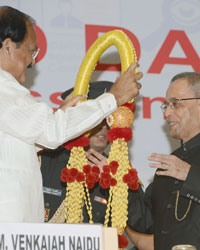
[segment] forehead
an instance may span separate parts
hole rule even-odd
[[[168,89],[166,94],[166,98],[167,100],[171,98],[180,98],[193,97],[194,95],[194,93],[189,86],[187,80],[185,79],[179,79],[171,83]]]

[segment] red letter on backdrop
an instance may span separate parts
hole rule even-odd
[[[51,102],[55,104],[60,106],[63,102],[60,98],[60,97],[62,93],[63,92],[58,92],[51,94],[50,98],[49,98]],[[58,110],[56,109],[58,108],[53,108],[54,111]]]
[[[57,92],[52,94],[51,93],[50,100],[51,102],[58,105],[60,105],[64,102],[60,99],[60,97],[62,93],[63,92]]]
[[[30,92],[32,96],[37,97],[41,97],[40,93],[39,93],[35,91],[31,90]]]
[[[93,43],[99,37],[98,34],[100,33],[104,33],[112,30],[119,29],[123,31],[126,33],[132,42],[135,48],[138,60],[139,60],[140,56],[140,46],[139,42],[137,38],[133,33],[126,29],[120,27],[110,26],[91,25],[85,25],[85,29],[86,45],[86,53],[90,47]],[[119,64],[102,64],[98,62],[96,68],[94,69],[102,71],[106,70],[109,71],[121,71],[121,65]]]
[[[143,97],[143,118],[146,119],[151,119],[151,104],[156,101],[160,101],[162,105],[163,102],[164,103],[165,98],[161,97],[156,97],[152,99],[151,99],[148,97]]]
[[[148,71],[148,73],[160,73],[163,68],[165,64],[175,64],[186,65],[190,65],[193,67],[194,71],[199,72],[200,70],[200,59],[193,46],[184,31],[178,30],[171,30],[168,34],[166,39],[165,40],[156,57]],[[180,42],[179,43],[184,52],[186,56],[186,58],[184,58],[170,57],[170,54],[176,43],[176,42]]]

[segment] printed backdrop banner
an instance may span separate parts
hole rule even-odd
[[[137,106],[133,128],[133,139],[130,145],[130,155],[133,167],[138,170],[140,178],[146,187],[151,180],[155,171],[149,168],[148,156],[154,152],[168,154],[181,143],[168,137],[168,128],[160,108],[165,96],[166,90],[172,77],[176,74],[185,71],[200,71],[200,0],[155,0],[151,1],[145,0],[136,1],[130,0],[37,0],[33,1],[27,0],[1,0],[1,5],[8,5],[19,9],[32,16],[37,22],[38,45],[41,49],[36,66],[29,72],[26,87],[30,88],[34,96],[40,101],[44,101],[54,108],[61,104],[60,93],[73,86],[82,60],[92,42],[98,37],[109,30],[118,29],[125,31],[133,42],[139,59],[140,69],[145,74],[141,81],[142,85],[141,94],[135,101]],[[116,48],[112,45],[102,56],[96,70],[92,76],[92,80],[109,80],[114,81],[120,73],[118,65],[120,61]]]

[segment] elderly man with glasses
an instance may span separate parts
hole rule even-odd
[[[154,222],[154,250],[170,250],[174,245],[183,244],[190,244],[199,247],[200,245],[200,182],[200,97],[200,73],[187,72],[176,75],[172,80],[166,94],[166,100],[161,107],[165,115],[169,128],[169,132],[170,136],[181,141],[181,146],[170,155],[154,153],[149,157],[150,162],[150,167],[157,168],[153,183],[147,189],[146,193],[152,205],[152,210]]]

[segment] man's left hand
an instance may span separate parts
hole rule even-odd
[[[157,162],[155,163],[150,163],[149,167],[150,166],[152,168],[158,168],[162,171],[158,170],[156,172],[157,175],[165,176],[169,176],[177,179],[183,181],[185,181],[188,175],[191,165],[184,161],[173,155],[170,155],[153,153],[152,155],[147,158],[151,161]]]
[[[76,105],[74,104],[76,104],[80,101],[84,99],[86,96],[85,94],[81,95],[76,95],[78,96],[73,97],[73,92],[67,96],[59,108],[63,110],[64,112],[68,107],[72,107]]]

